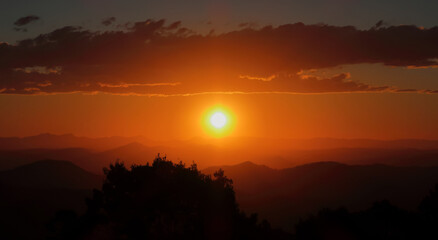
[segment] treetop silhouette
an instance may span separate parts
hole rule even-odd
[[[202,174],[197,168],[196,164],[187,167],[182,163],[175,164],[163,157],[158,156],[152,164],[142,165],[135,165],[128,169],[122,162],[117,162],[104,171],[106,178],[101,190],[94,190],[92,199],[86,199],[87,211],[82,217],[68,211],[59,212],[50,225],[53,235],[53,239],[282,239],[289,236],[281,231],[272,230],[267,222],[258,223],[257,215],[246,216],[239,208],[236,202],[232,180],[226,177],[223,170],[216,171],[213,176]]]

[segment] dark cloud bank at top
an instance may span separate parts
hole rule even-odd
[[[278,92],[301,93],[356,92],[414,92],[437,93],[431,90],[399,89],[387,86],[373,86],[352,81],[348,73],[341,74],[327,78],[320,78],[302,73],[306,70],[333,67],[345,64],[380,63],[390,66],[413,67],[433,67],[437,65],[438,51],[438,27],[425,29],[414,26],[378,26],[368,30],[359,30],[353,27],[341,27],[322,25],[289,24],[276,27],[268,26],[257,29],[248,28],[218,35],[200,35],[181,26],[179,22],[166,24],[164,20],[155,21],[148,20],[131,24],[123,31],[94,32],[78,27],[68,26],[33,38],[20,41],[15,44],[0,43],[0,92],[4,94],[30,94],[76,92],[104,92],[120,94],[157,94],[161,95],[184,94],[195,94],[209,92]]]

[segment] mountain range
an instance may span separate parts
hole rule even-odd
[[[48,223],[55,215],[58,210],[71,209],[80,214],[86,210],[85,199],[91,197],[93,188],[100,188],[103,182],[103,177],[86,171],[67,161],[43,160],[38,161],[5,171],[0,171],[0,211],[2,216],[0,219],[0,230],[3,239],[45,239]]]
[[[242,162],[249,161],[276,169],[288,168],[314,162],[325,162],[330,161],[348,164],[383,164],[399,166],[438,166],[438,141],[432,140],[396,140],[392,141],[353,139],[349,140],[341,139],[323,139],[291,140],[244,138],[207,139],[193,139],[185,141],[173,141],[161,142],[148,140],[143,137],[137,137],[127,138],[123,137],[93,138],[77,137],[70,134],[64,135],[41,134],[36,136],[23,138],[0,138],[0,170],[10,169],[33,162],[46,159],[52,159],[69,161],[86,170],[98,174],[102,174],[102,169],[118,159],[128,165],[135,164],[143,164],[152,160],[159,153],[176,162],[182,161],[187,164],[196,162],[200,168],[222,165],[234,165]]]
[[[80,137],[70,134],[57,135],[48,133],[44,133],[38,135],[26,137],[0,137],[0,150],[17,150],[39,148],[84,148],[101,151],[119,147],[133,142],[137,142],[149,146],[172,146],[199,145],[210,145],[233,149],[255,147],[264,149],[302,150],[325,149],[350,148],[362,148],[385,149],[403,148],[424,149],[438,149],[438,140],[416,139],[381,140],[369,139],[346,139],[324,138],[300,139],[271,139],[244,137],[213,138],[209,139],[200,138],[196,138],[185,140],[159,141],[148,139],[142,136],[130,137],[122,137],[118,136],[94,138],[86,137]]]
[[[85,203],[84,199],[91,196],[93,188],[100,188],[103,178],[102,169],[117,161],[123,161],[126,165],[151,163],[157,154],[167,155],[170,160],[190,164],[195,162],[204,173],[212,174],[220,168],[225,169],[225,174],[233,180],[237,199],[242,209],[248,212],[258,213],[261,218],[266,218],[275,226],[291,231],[299,220],[325,207],[334,208],[345,206],[352,210],[360,210],[370,207],[373,202],[386,199],[396,205],[406,209],[415,209],[419,202],[438,181],[438,140],[397,140],[391,141],[356,139],[314,139],[294,140],[243,138],[205,139],[194,139],[183,141],[152,141],[142,137],[121,137],[95,138],[77,137],[71,134],[63,135],[42,134],[36,136],[21,138],[0,138],[0,210],[5,216],[0,223],[2,230],[7,230],[24,239],[31,239],[35,236],[44,236],[44,227],[57,210],[72,209],[79,213],[84,211]],[[22,224],[28,225],[29,232],[19,232]]]
[[[268,220],[275,227],[279,227],[292,232],[296,223],[301,219],[315,213],[322,208],[336,208],[344,206],[353,211],[359,211],[370,207],[375,201],[388,200],[395,205],[405,209],[412,210],[416,208],[420,202],[438,182],[438,167],[404,166],[392,166],[379,164],[369,165],[350,165],[334,162],[317,162],[284,169],[275,169],[250,162],[244,162],[236,165],[226,165],[210,167],[201,171],[206,174],[212,174],[219,169],[223,169],[228,177],[232,179],[238,203],[243,210],[248,213],[258,213],[260,217]],[[24,239],[33,239],[32,236],[45,234],[44,230],[46,225],[58,210],[67,209],[72,209],[80,213],[85,210],[85,198],[90,197],[93,188],[100,188],[103,177],[89,172],[68,161],[42,160],[0,172],[0,210],[3,215],[0,225],[6,231],[14,231],[14,236],[20,236]],[[17,234],[23,224],[29,225],[30,232]]]
[[[259,165],[249,162],[245,162],[237,165],[212,167],[203,170],[204,173],[211,174],[220,168],[225,171],[225,175],[233,180],[237,198],[240,205],[246,212],[254,212],[267,219],[275,226],[291,231],[299,220],[324,208],[333,208],[346,207],[354,212],[368,208],[376,201],[388,200],[395,205],[408,210],[416,209],[420,202],[438,182],[438,167],[421,167],[417,166],[403,167],[378,164],[374,165],[348,165],[335,162],[324,162],[312,163],[285,169],[273,169],[263,165]]]

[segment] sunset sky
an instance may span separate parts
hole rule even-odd
[[[407,138],[438,139],[438,32],[437,1],[314,0],[310,1],[270,1],[266,0],[240,1],[133,1],[98,0],[88,1],[12,1],[1,1],[0,13],[0,137],[26,136],[49,132],[56,134],[72,133],[79,136],[144,136],[151,139],[164,140],[218,137],[313,138],[319,137],[392,139]],[[217,135],[205,126],[204,118],[219,105],[230,120],[226,133]]]

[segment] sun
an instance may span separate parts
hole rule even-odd
[[[212,126],[219,129],[224,127],[226,125],[227,121],[227,119],[225,115],[221,112],[217,112],[213,114],[210,119],[210,124],[211,122]]]
[[[202,126],[205,132],[210,136],[217,138],[223,137],[229,135],[234,129],[236,124],[236,120],[235,116],[230,109],[222,105],[216,105],[209,108],[203,113],[202,122]]]

